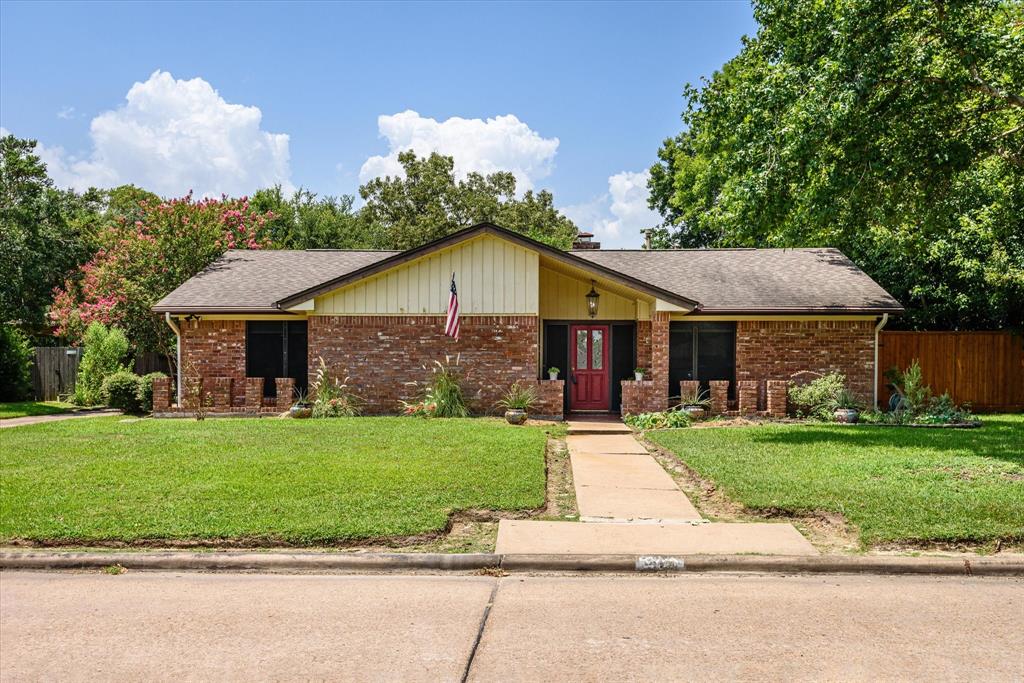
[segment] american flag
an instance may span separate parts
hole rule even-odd
[[[455,274],[453,271],[452,275],[450,289],[450,297],[448,306],[445,330],[445,335],[452,337],[457,341],[459,338],[460,325],[459,318],[459,306],[455,278]]]

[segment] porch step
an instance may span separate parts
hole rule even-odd
[[[572,435],[600,435],[623,434],[632,434],[631,429],[620,421],[616,420],[596,420],[576,419],[570,418],[567,422],[568,427],[567,434]]]

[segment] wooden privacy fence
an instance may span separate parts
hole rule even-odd
[[[35,400],[56,400],[59,396],[70,394],[74,391],[78,368],[81,357],[81,349],[63,346],[57,347],[35,347],[32,374],[33,391]],[[146,352],[138,355],[135,359],[133,369],[136,374],[142,375],[158,371],[169,375],[169,366],[166,358],[161,354]]]
[[[886,387],[885,371],[893,367],[905,370],[916,358],[922,369],[923,379],[936,396],[947,391],[956,403],[969,403],[974,410],[991,412],[1024,410],[1024,337],[1004,331],[984,332],[882,331],[879,336],[879,360],[878,364],[879,398],[883,405],[887,404],[890,393]]]

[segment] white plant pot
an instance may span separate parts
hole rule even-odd
[[[644,373],[635,373],[635,380],[638,381],[643,381],[644,377]]]
[[[552,380],[557,380],[558,378],[558,373],[549,373],[549,379]]]

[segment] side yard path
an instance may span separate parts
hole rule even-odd
[[[580,514],[580,523],[550,522],[505,519],[500,521],[496,552],[504,554],[626,554],[677,555],[702,554],[760,554],[815,555],[818,551],[789,523],[710,523],[703,519],[672,478],[623,424],[616,430],[609,429],[606,422],[590,423],[570,423],[566,441],[571,455],[573,477]]]
[[[800,522],[821,547],[855,550],[971,549],[992,552],[1024,545],[1024,415],[982,415],[983,428],[972,430],[914,429],[893,427],[820,424],[701,428],[649,432],[645,437],[676,459],[688,492],[704,515],[721,519],[791,518]]]

